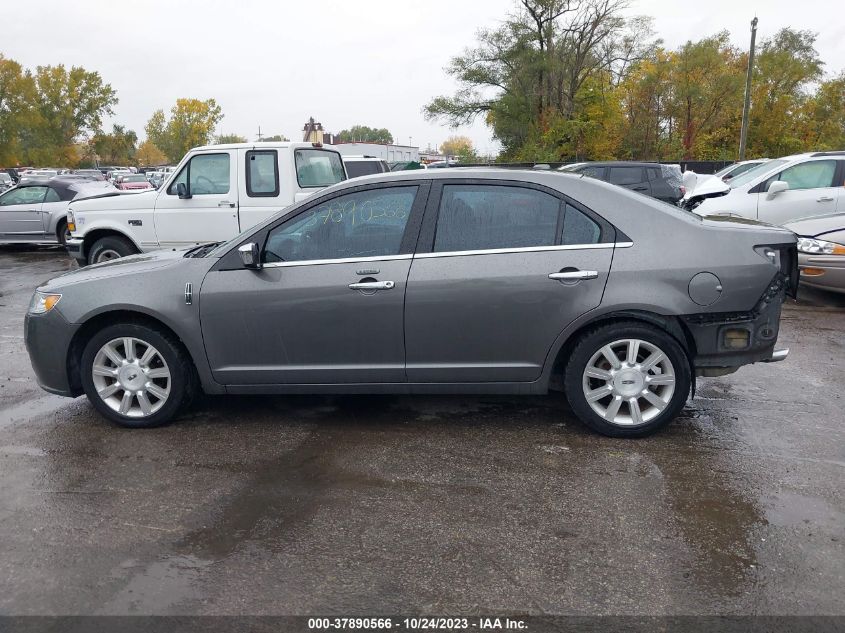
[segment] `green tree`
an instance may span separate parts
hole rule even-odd
[[[623,19],[624,0],[520,0],[517,11],[498,28],[479,31],[476,45],[453,58],[446,70],[458,81],[459,88],[455,95],[435,97],[424,109],[427,119],[441,119],[453,127],[465,124],[482,114],[504,147],[504,158],[518,157],[523,146],[529,146],[546,155],[560,159],[584,144],[590,133],[602,126],[584,119],[584,112],[588,105],[603,116],[609,115],[611,91],[627,67],[656,48],[650,21],[644,18]],[[601,96],[601,107],[596,110],[595,94]]]
[[[14,165],[19,163],[21,159],[20,132],[22,128],[31,127],[35,113],[33,109],[36,99],[35,83],[30,73],[24,71],[20,64],[0,55],[0,165]]]
[[[223,134],[219,136],[215,140],[215,144],[224,144],[243,143],[247,143],[247,138],[233,133]]]
[[[802,148],[806,150],[841,150],[845,145],[845,71],[836,77],[820,83],[815,93],[805,101],[801,112],[802,126]]]
[[[266,142],[286,142],[290,140],[286,136],[277,134],[278,135],[274,135],[266,137],[262,137],[259,141]]]
[[[391,133],[385,128],[378,129],[362,125],[355,125],[348,129],[341,130],[335,137],[336,142],[356,142],[379,143],[391,144],[394,142]]]
[[[112,132],[108,134],[101,132],[95,133],[90,142],[101,163],[112,165],[127,165],[133,162],[136,150],[137,136],[134,131],[126,130],[124,126],[113,124]]]
[[[73,67],[68,70],[63,65],[53,66],[38,66],[33,76],[36,90],[36,101],[30,125],[21,130],[20,139],[24,158],[27,162],[44,164],[75,165],[80,158],[75,149],[75,141],[83,134],[95,132],[100,129],[103,115],[113,114],[113,107],[117,102],[116,92],[109,85],[103,83],[99,73],[87,71],[80,67]]]
[[[752,88],[752,103],[749,130],[749,155],[772,157],[793,153],[812,148],[806,146],[801,134],[801,125],[797,123],[805,113],[811,87],[822,78],[823,64],[814,47],[816,36],[813,32],[784,28],[762,43],[755,64]]]
[[[169,113],[171,117],[167,118],[162,110],[155,111],[145,127],[147,138],[163,151],[171,162],[178,162],[190,148],[209,144],[217,123],[223,118],[222,111],[214,99],[204,100],[183,98],[178,100]]]

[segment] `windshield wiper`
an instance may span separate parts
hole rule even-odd
[[[223,242],[212,242],[199,245],[187,250],[184,255],[185,258],[197,258],[202,257],[210,251],[217,247],[217,246]]]

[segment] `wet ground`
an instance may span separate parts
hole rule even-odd
[[[481,397],[287,397],[206,399],[175,425],[151,431],[127,431],[106,424],[86,402],[46,395],[35,383],[22,340],[23,313],[35,285],[73,266],[59,250],[0,247],[0,614],[414,614],[482,614],[494,612],[606,614],[845,614],[845,297],[805,292],[785,309],[780,343],[793,349],[787,362],[752,366],[728,377],[699,380],[699,391],[678,421],[656,437],[638,441],[611,440],[585,431],[557,396],[524,399]]]

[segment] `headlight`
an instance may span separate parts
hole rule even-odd
[[[29,310],[29,314],[42,314],[50,311],[58,303],[62,296],[61,294],[49,294],[36,291],[33,296],[30,303]]]
[[[845,255],[845,245],[811,238],[801,237],[798,241],[797,247],[799,252],[810,254],[833,255]]]

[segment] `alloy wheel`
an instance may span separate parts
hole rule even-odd
[[[658,416],[669,404],[675,391],[675,370],[666,353],[653,343],[639,339],[621,339],[605,345],[591,357],[583,373],[582,386],[584,396],[591,409],[610,424],[631,427],[646,424]]]
[[[143,418],[154,414],[164,405],[170,394],[172,380],[170,371],[163,356],[155,347],[140,339],[131,337],[115,338],[102,346],[95,356],[91,369],[93,383],[97,393],[104,403],[117,413],[131,418]]]

